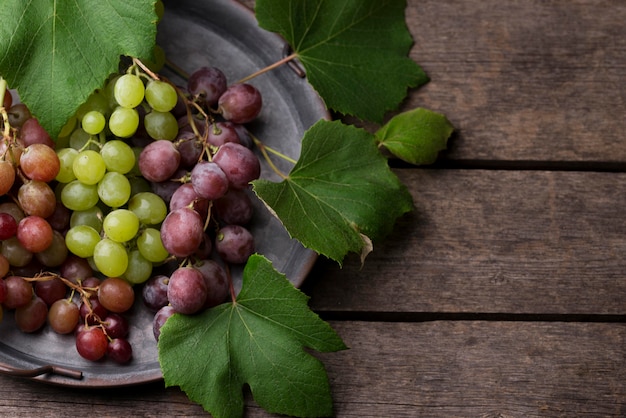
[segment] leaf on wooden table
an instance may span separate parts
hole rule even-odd
[[[179,386],[194,401],[200,404],[216,418],[244,416],[243,385],[248,384],[256,402],[268,412],[298,416],[332,416],[332,399],[327,375],[322,363],[302,348],[307,347],[320,352],[330,352],[345,349],[345,344],[330,326],[307,307],[308,297],[297,289],[262,256],[253,254],[245,266],[242,289],[234,303],[227,303],[193,316],[175,315],[168,319],[162,329],[159,341],[159,358],[166,386]]]
[[[5,0],[0,8],[0,75],[8,81],[9,87],[17,89],[21,99],[52,137],[56,138],[61,128],[93,90],[101,86],[108,75],[118,70],[120,54],[143,58],[151,57],[155,42],[157,17],[154,6],[156,0],[114,0],[102,1],[80,0],[69,1],[31,0],[27,2],[20,0]]]

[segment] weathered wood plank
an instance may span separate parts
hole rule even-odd
[[[626,415],[626,368],[624,370],[626,326],[619,324],[437,321],[421,323],[400,323],[336,322],[331,323],[351,348],[343,352],[320,355],[328,371],[334,398],[337,417],[442,417],[461,416],[484,417],[618,417]],[[154,384],[126,389],[86,391],[69,390],[0,376],[0,410],[4,416],[59,416],[63,415],[179,417],[207,416],[200,407],[189,402],[179,390]],[[270,417],[267,413],[255,407],[248,407],[246,417]]]
[[[626,223],[624,219],[626,174],[565,172],[463,170],[395,170],[414,196],[416,211],[400,220],[392,235],[374,248],[362,267],[357,257],[348,257],[342,270],[333,262],[320,261],[305,283],[305,291],[312,296],[311,305],[316,311],[423,312],[452,312],[574,314],[625,314],[626,284]]]

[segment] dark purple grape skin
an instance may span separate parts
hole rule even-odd
[[[130,343],[126,339],[122,338],[114,338],[108,343],[106,354],[108,358],[119,364],[125,364],[129,362],[132,358],[132,347]]]
[[[172,142],[167,140],[156,140],[145,147],[140,154],[138,162],[139,169],[142,174],[148,181],[155,182],[163,182],[171,178],[174,173],[178,170],[180,163],[180,154]]]
[[[65,297],[68,289],[61,279],[56,277],[49,280],[35,282],[34,286],[34,290],[35,294],[39,297],[50,307],[56,301]]]
[[[189,315],[197,313],[203,308],[206,301],[208,291],[204,277],[198,270],[192,267],[180,267],[171,274],[168,286],[168,299],[170,304],[176,312]]]
[[[260,177],[260,162],[257,156],[249,149],[242,145],[234,143],[227,143],[220,147],[213,158],[213,162],[220,166],[226,175],[231,186],[236,189],[243,189],[247,187],[250,182]]]
[[[207,134],[207,142],[211,145],[218,147],[228,142],[240,143],[240,139],[239,134],[236,128],[234,123],[226,121],[220,121],[210,125]]]
[[[17,231],[17,222],[13,216],[7,213],[0,213],[0,241],[8,239],[16,235]]]
[[[153,319],[153,335],[158,342],[160,336],[161,328],[170,317],[176,313],[176,312],[172,306],[168,305],[160,309],[155,315]]]
[[[197,164],[201,157],[204,149],[203,142],[197,138],[193,132],[187,131],[181,131],[175,141],[178,150],[181,156],[180,167],[191,169]]]
[[[229,190],[229,180],[219,165],[213,162],[205,161],[201,161],[191,170],[191,184],[198,195],[201,198],[209,200],[216,200],[223,196]]]
[[[262,106],[262,97],[258,89],[251,84],[243,83],[230,85],[227,89],[220,97],[218,103],[218,112],[228,121],[240,124],[248,123],[254,120],[260,113]]]
[[[222,198],[218,199],[213,202],[213,210],[216,217],[225,224],[233,224],[245,226],[252,218],[254,212],[254,208],[250,196],[244,190],[230,189]]]
[[[103,325],[105,330],[107,334],[110,338],[125,338],[128,336],[130,327],[127,319],[123,316],[119,314],[115,313],[109,313],[104,319]]]
[[[215,248],[222,259],[228,263],[237,264],[242,264],[246,262],[249,257],[253,254],[255,247],[254,238],[250,231],[244,227],[239,225],[226,225],[217,232],[215,242]]]
[[[206,309],[219,305],[225,301],[229,293],[229,282],[227,274],[223,267],[214,260],[205,259],[194,264],[194,268],[200,271],[206,282],[207,288],[207,296],[204,307]]]
[[[202,219],[206,219],[208,213],[209,201],[206,199],[200,197],[191,183],[186,183],[181,185],[180,185],[172,195],[169,204],[170,212],[185,207],[191,207],[200,215]]]
[[[15,314],[15,323],[22,332],[28,333],[32,333],[41,329],[46,322],[48,313],[48,307],[42,299],[38,297],[34,297],[29,302],[29,303],[16,309]]]
[[[54,149],[54,143],[47,131],[41,126],[36,118],[32,117],[24,122],[20,130],[20,137],[25,147],[37,143],[46,145]]]
[[[200,102],[204,104],[212,107],[216,105],[220,96],[227,90],[227,79],[224,73],[218,68],[205,66],[197,69],[189,76],[187,86],[188,91],[192,96],[197,97]]]
[[[168,304],[167,292],[169,280],[169,277],[162,275],[158,275],[149,279],[144,285],[142,292],[142,299],[146,307],[155,312]]]
[[[161,226],[161,239],[166,250],[171,254],[177,257],[183,258],[192,255],[199,247],[204,237],[203,221],[199,214],[191,208],[180,208],[170,212],[166,217]]]

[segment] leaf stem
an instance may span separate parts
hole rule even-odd
[[[248,76],[243,78],[237,82],[237,84],[244,83],[256,77],[272,70],[280,66],[297,58],[297,53],[293,53],[287,56],[276,62],[264,68],[253,73]]]

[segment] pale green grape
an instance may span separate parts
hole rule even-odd
[[[80,151],[73,161],[73,172],[77,179],[84,184],[93,185],[99,182],[103,177],[106,171],[106,166],[102,157],[98,152],[91,150]]]
[[[108,171],[119,172],[117,173],[125,174],[131,171],[135,165],[136,161],[136,157],[132,148],[124,142],[120,140],[110,140],[105,143],[101,149],[100,153],[104,161]]]
[[[109,119],[109,128],[111,132],[114,135],[121,138],[127,138],[132,136],[136,131],[139,125],[139,115],[136,109],[126,108],[119,106],[112,113]]]
[[[95,206],[98,202],[99,198],[96,185],[88,185],[83,183],[78,180],[74,180],[63,187],[61,191],[61,201],[69,210],[78,211],[89,209]]]
[[[115,209],[105,216],[103,223],[103,229],[107,237],[112,240],[121,243],[129,241],[136,236],[139,229],[139,219],[132,211],[125,209]]]
[[[85,258],[93,256],[94,250],[97,243],[100,242],[101,238],[98,232],[90,226],[86,225],[78,225],[70,228],[67,232],[65,238],[65,242],[68,249],[70,251],[74,254],[82,258]]]
[[[145,98],[148,104],[155,110],[161,112],[168,112],[172,110],[177,103],[178,99],[176,91],[172,85],[166,82],[158,80],[150,80],[146,87],[145,94]]]
[[[124,245],[107,238],[104,238],[95,245],[93,256],[93,262],[97,270],[108,277],[121,277],[125,272],[128,266],[128,253]]]
[[[131,196],[139,193],[152,191],[152,188],[149,182],[145,178],[138,176],[133,176],[129,178],[131,186]]]
[[[70,217],[70,227],[74,227],[80,225],[86,225],[91,227],[97,231],[98,233],[102,231],[102,225],[104,216],[102,210],[98,206],[94,206],[90,208],[85,210],[79,210],[73,211]]]
[[[152,263],[143,257],[138,250],[133,250],[129,252],[128,259],[128,266],[124,274],[125,279],[132,284],[139,284],[148,280],[152,274]]]
[[[83,104],[80,105],[76,113],[77,120],[82,120],[87,113],[91,111],[96,111],[104,115],[108,115],[110,107],[108,99],[102,91],[98,90],[92,93]]]
[[[136,242],[137,244],[137,248],[144,257],[150,262],[157,263],[164,261],[169,255],[168,251],[164,247],[160,235],[160,231],[154,228],[145,228],[138,237]]]
[[[133,74],[124,74],[116,80],[114,87],[114,96],[117,103],[124,108],[136,108],[144,99],[145,88],[141,78]]]
[[[156,140],[169,140],[171,141],[175,139],[178,133],[178,122],[171,112],[163,112],[153,111],[145,115],[144,124],[146,131],[150,137]]]
[[[155,225],[163,221],[167,213],[167,206],[161,197],[154,193],[150,192],[144,192],[133,195],[128,202],[128,209],[135,213],[143,225]]]
[[[75,158],[78,154],[78,150],[71,148],[62,148],[57,151],[57,155],[59,159],[60,163],[60,168],[58,173],[55,179],[59,182],[64,183],[68,183],[76,179],[73,170],[73,163]]]
[[[81,123],[82,127],[84,131],[91,135],[97,135],[102,132],[105,127],[106,123],[105,117],[100,111],[93,110],[86,113],[83,117]]]
[[[115,208],[121,207],[123,205],[129,200],[131,193],[131,186],[129,181],[124,175],[117,172],[107,172],[98,184],[98,194],[102,202],[110,207]]]

